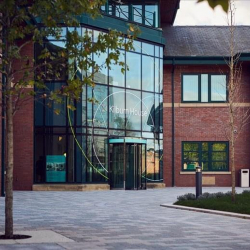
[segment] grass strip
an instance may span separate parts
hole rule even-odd
[[[207,209],[223,211],[238,213],[245,214],[250,214],[250,193],[245,193],[241,194],[236,194],[236,199],[235,203],[232,202],[231,197],[232,196],[227,196],[216,198],[205,198],[201,199],[193,200],[178,201],[173,204],[176,205],[180,205],[190,207],[200,208]]]

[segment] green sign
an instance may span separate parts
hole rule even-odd
[[[63,155],[47,155],[46,158],[46,182],[66,182],[66,157]]]

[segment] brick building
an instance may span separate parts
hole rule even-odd
[[[153,187],[176,186],[194,186],[195,165],[202,165],[204,174],[203,185],[231,186],[228,139],[223,136],[223,122],[227,116],[227,95],[226,86],[229,72],[224,60],[228,55],[228,27],[172,27],[179,4],[179,0],[163,1],[144,1],[132,4],[128,1],[121,5],[115,1],[108,1],[109,5],[103,6],[103,18],[94,20],[83,15],[80,32],[91,31],[93,36],[93,42],[100,31],[104,32],[111,27],[125,32],[128,21],[138,23],[142,32],[135,44],[135,51],[124,51],[124,57],[130,69],[123,76],[115,66],[109,70],[107,68],[98,73],[95,78],[96,88],[84,87],[81,102],[76,104],[76,110],[70,116],[65,103],[50,109],[46,108],[46,100],[39,102],[31,100],[21,106],[15,117],[14,126],[14,190],[83,190],[106,189],[141,189]],[[242,76],[242,106],[249,107],[249,58],[250,47],[248,43],[250,36],[250,27],[238,27],[236,37],[240,39],[238,43],[243,67]],[[248,167],[250,160],[248,152],[248,136],[250,127],[246,126],[238,139],[236,156],[237,170]],[[56,90],[64,84],[67,79],[47,79],[46,84],[49,90]],[[62,40],[48,38],[42,46],[52,51],[62,44]],[[39,53],[39,46],[30,45],[24,49],[24,53],[34,57]],[[96,98],[97,103],[88,103],[87,98]],[[102,56],[92,55],[95,60],[102,62]],[[61,109],[60,116],[54,113],[53,108]],[[63,27],[63,32],[67,32],[67,27]]]
[[[229,111],[227,103],[227,88],[229,68],[225,61],[230,55],[230,32],[227,26],[204,26],[163,27],[166,44],[164,54],[164,101],[163,105],[164,113],[164,152],[169,152],[163,156],[167,166],[163,176],[167,186],[195,186],[194,166],[199,165],[203,167],[203,185],[222,186],[231,186],[231,176],[229,156],[229,142],[224,130],[228,128],[228,119]],[[235,53],[240,53],[240,64],[242,68],[241,85],[238,101],[245,113],[249,109],[250,77],[249,46],[247,42],[250,37],[250,26],[237,26],[235,33]],[[249,169],[250,157],[248,151],[248,147],[250,127],[246,124],[236,142],[235,160],[236,164],[236,185],[239,185],[239,169]]]

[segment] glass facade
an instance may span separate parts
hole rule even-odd
[[[128,66],[124,75],[118,66],[112,64],[110,69],[103,67],[94,77],[95,87],[84,86],[80,101],[74,103],[76,107],[75,111],[67,110],[66,99],[63,103],[49,105],[45,99],[36,100],[35,105],[35,183],[98,183],[109,182],[109,167],[107,155],[108,146],[107,139],[113,137],[122,138],[126,137],[143,138],[147,140],[146,149],[146,156],[147,174],[141,176],[149,181],[162,181],[163,175],[163,166],[162,159],[163,151],[162,118],[163,112],[162,93],[163,59],[162,61],[163,48],[155,44],[151,44],[140,41],[135,41],[133,51],[126,51],[121,48],[120,60],[124,61]],[[66,76],[64,72],[60,77],[46,76],[46,91],[60,89],[63,83],[65,85]],[[57,41],[50,37],[43,46],[56,50],[58,46],[62,47],[64,43],[62,35],[62,41]],[[91,55],[98,64],[103,64],[109,51],[105,53]],[[78,32],[92,31],[93,43],[98,31],[83,28]],[[80,72],[79,77],[84,77],[89,72]],[[36,46],[36,53],[39,53],[40,46]],[[55,109],[60,110],[60,114],[56,114]],[[90,103],[90,99],[95,100]]]

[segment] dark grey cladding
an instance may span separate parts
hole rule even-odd
[[[229,56],[230,50],[229,51],[230,43],[230,31],[228,26],[167,26],[163,28],[163,33],[166,40],[166,44],[164,52],[164,56],[186,57],[190,57],[194,56],[201,57],[221,56],[224,57]],[[250,53],[250,26],[235,26],[235,53]]]

